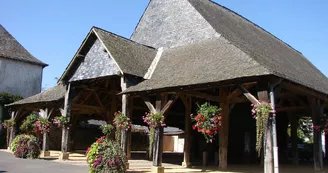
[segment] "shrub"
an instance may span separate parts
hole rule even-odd
[[[119,144],[116,142],[105,137],[101,137],[103,138],[100,138],[94,143],[90,147],[87,152],[87,161],[89,165],[90,169],[89,170],[90,173],[101,173],[105,172],[116,173],[122,173],[126,171],[126,157]]]
[[[14,153],[15,157],[21,158],[25,158],[34,159],[38,158],[41,152],[40,143],[40,141],[34,136],[30,135],[26,135],[22,134],[22,135],[17,136],[13,141],[11,146]]]
[[[22,138],[24,135],[19,135],[17,136],[13,139],[13,140],[11,144],[11,148],[12,152],[15,152],[18,145],[18,143]]]
[[[127,161],[126,157],[118,142],[113,140],[109,137],[112,132],[114,131],[114,127],[111,125],[105,125],[101,127],[103,131],[108,137],[104,136],[100,138],[94,143],[88,149],[86,153],[87,157],[87,162],[90,168],[89,171],[91,173],[122,173],[126,171],[126,166],[125,164]]]
[[[34,114],[29,114],[31,115],[27,116],[23,123],[20,127],[20,130],[23,131],[28,134],[36,134],[38,130],[36,125],[35,124],[35,123],[38,119],[38,115]]]

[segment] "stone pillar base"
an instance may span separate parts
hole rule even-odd
[[[164,173],[164,167],[160,166],[152,166],[151,168],[151,172],[154,173]]]
[[[191,166],[191,162],[182,162],[182,166],[187,168],[191,168],[192,164]]]
[[[7,151],[12,152],[11,149],[11,147],[7,147]]]
[[[59,160],[69,160],[69,153],[65,152],[67,153],[60,152],[59,155]]]
[[[41,157],[46,157],[50,156],[50,151],[41,151]]]

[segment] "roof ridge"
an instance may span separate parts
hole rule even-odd
[[[234,14],[240,17],[245,20],[251,24],[252,24],[259,29],[267,33],[279,41],[283,43],[288,47],[300,54],[303,55],[300,51],[294,48],[290,45],[274,35],[273,34],[262,27],[251,21],[245,17],[230,9],[214,1],[210,0],[207,0],[210,2],[220,7],[221,7],[226,10],[233,13]]]
[[[127,38],[114,33],[104,29],[94,26],[93,25],[92,29],[97,29],[110,34],[117,37],[122,39],[128,42],[130,42],[134,44],[138,44],[137,45],[146,47],[152,49],[157,50],[157,49],[151,46],[143,44]]]

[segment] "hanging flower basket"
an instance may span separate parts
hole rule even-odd
[[[272,107],[273,106],[269,103],[262,101],[259,102],[261,103],[257,105],[251,104],[252,108],[253,107],[251,111],[254,119],[256,119],[256,150],[260,156],[262,146],[264,133],[266,128],[267,128],[269,119],[269,114],[272,113],[273,113],[273,116],[275,116],[275,112],[273,112]]]
[[[217,134],[219,129],[221,125],[221,118],[220,113],[221,109],[216,106],[211,105],[208,103],[204,103],[204,104],[200,106],[198,104],[198,109],[197,113],[199,113],[195,116],[191,113],[191,118],[193,122],[195,122],[196,123],[192,126],[193,130],[196,130],[204,135],[205,138],[207,143],[212,143],[213,141],[214,136]]]
[[[130,118],[125,115],[119,111],[117,112],[115,112],[114,117],[113,123],[117,129],[122,130],[128,131],[131,127],[132,126]]]
[[[36,126],[37,130],[38,131],[42,134],[44,133],[48,133],[50,130],[50,123],[47,118],[39,117],[37,121],[33,124]]]
[[[323,132],[327,133],[328,131],[328,118],[325,113],[323,116],[321,116],[318,123],[314,122],[313,123],[313,129],[316,131]]]
[[[150,113],[146,112],[146,115],[142,117],[144,122],[148,125],[150,129],[149,132],[149,145],[148,143],[149,158],[153,157],[152,156],[153,148],[153,146],[155,135],[155,128],[167,126],[166,125],[164,122],[165,118],[163,114],[159,113]]]
[[[62,116],[58,116],[53,119],[53,124],[58,128],[67,128],[68,131],[69,129],[69,119],[66,117]]]
[[[9,128],[9,129],[15,125],[15,121],[12,119],[8,119],[10,120],[5,120],[4,123],[2,123],[3,128],[6,128],[4,129],[8,128]]]
[[[163,114],[159,113],[146,113],[146,115],[142,117],[144,122],[151,128],[162,127],[166,126],[166,124],[164,122],[165,118]]]

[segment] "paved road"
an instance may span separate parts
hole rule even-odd
[[[43,160],[36,160],[20,159],[16,158],[10,153],[0,151],[0,173],[88,173],[88,167],[85,165],[73,165],[69,164]]]

